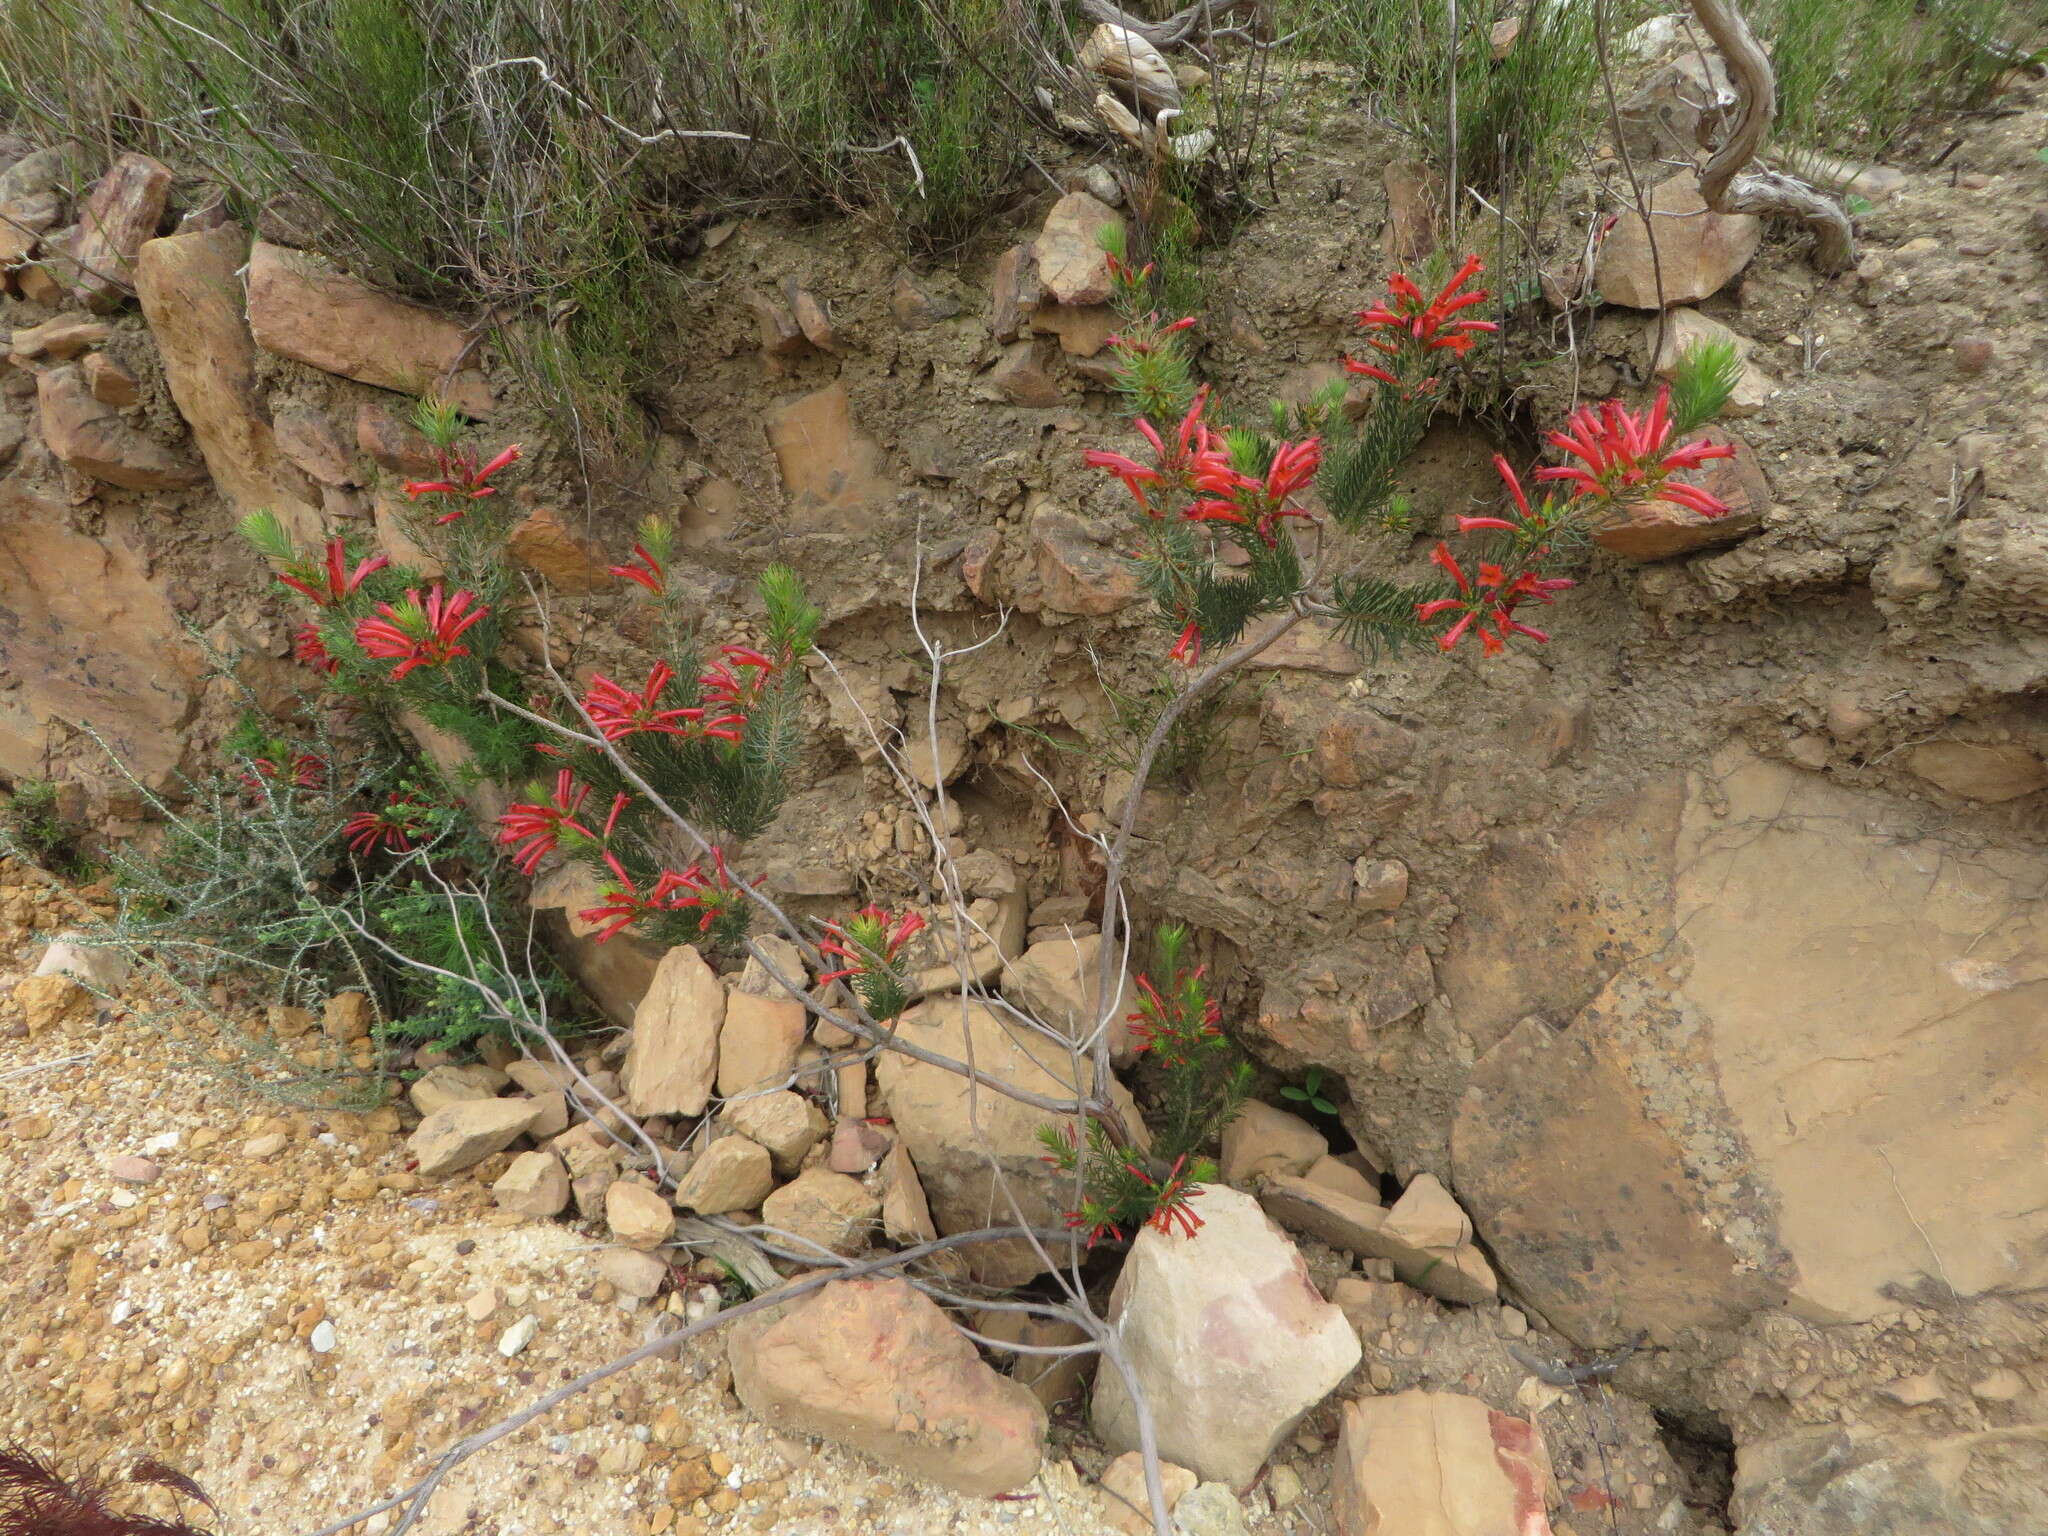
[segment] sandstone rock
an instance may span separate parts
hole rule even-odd
[[[1705,488],[1730,509],[1720,518],[1708,519],[1690,508],[1662,499],[1634,505],[1594,527],[1594,540],[1609,551],[1637,561],[1655,561],[1737,541],[1759,530],[1770,504],[1770,487],[1750,445],[1735,435],[1710,426],[1697,435],[1706,441],[1736,445],[1736,457],[1709,461],[1697,469],[1680,472],[1679,480]]]
[[[1144,595],[1137,565],[1114,550],[1105,531],[1065,511],[1044,497],[1035,497],[1029,505],[1031,550],[1043,607],[1054,613],[1099,617],[1119,611]]]
[[[80,942],[76,934],[60,933],[46,947],[32,972],[34,976],[64,975],[75,979],[93,992],[108,996],[118,995],[132,972],[133,962],[126,952],[108,945],[96,945]]]
[[[996,398],[1014,405],[1031,409],[1047,409],[1058,406],[1065,397],[1051,371],[1049,355],[1043,345],[1030,340],[1021,340],[1005,348],[986,380]]]
[[[423,1116],[456,1101],[496,1098],[510,1082],[506,1074],[481,1064],[437,1066],[426,1072],[409,1087],[409,1098]]]
[[[934,1240],[938,1235],[916,1168],[904,1146],[898,1141],[884,1157],[881,1166],[883,1232],[888,1241],[902,1247]]]
[[[151,1159],[134,1155],[119,1155],[109,1159],[107,1167],[109,1176],[118,1182],[150,1185],[161,1177],[161,1167]]]
[[[44,371],[38,378],[40,425],[44,441],[57,458],[90,477],[130,490],[171,490],[197,485],[206,479],[206,472],[183,455],[167,448],[133,425],[117,411],[94,398],[77,364],[67,364]]]
[[[892,501],[896,492],[878,444],[855,425],[845,382],[838,380],[820,389],[779,403],[768,412],[766,426],[793,522],[806,531],[865,532],[873,514]]]
[[[489,386],[471,363],[473,352],[463,326],[433,311],[383,295],[314,253],[291,250],[258,240],[250,252],[247,271],[247,320],[257,343],[269,351],[332,374],[411,395],[442,395],[472,417],[488,417],[495,407]]]
[[[715,973],[692,946],[675,946],[663,956],[633,1016],[633,1036],[622,1074],[628,1109],[639,1115],[698,1115],[705,1109],[717,1070],[720,1034],[726,1018],[727,996]]]
[[[742,1136],[727,1136],[714,1141],[697,1156],[675,1190],[675,1206],[709,1216],[756,1209],[774,1188],[771,1158],[766,1149]]]
[[[92,995],[66,974],[46,974],[29,977],[17,983],[13,990],[13,999],[22,1012],[29,1035],[35,1037],[60,1026],[69,1019],[82,1016],[90,1005]]]
[[[0,553],[10,625],[4,645],[5,670],[12,687],[0,708],[0,771],[15,779],[47,776],[50,732],[90,724],[144,785],[161,790],[175,783],[205,664],[204,654],[186,635],[168,592],[169,573],[157,572],[132,531],[112,518],[96,537],[75,530],[69,507],[27,493],[18,475],[0,480]]]
[[[1091,1354],[1056,1355],[1019,1352],[1009,1355],[996,1351],[998,1358],[1007,1361],[1007,1375],[1029,1388],[1049,1413],[1079,1389],[1095,1361]],[[986,1309],[973,1315],[971,1329],[982,1336],[1039,1349],[1063,1348],[1082,1343],[1088,1336],[1078,1324],[1006,1309]]]
[[[1372,1179],[1351,1164],[1328,1156],[1318,1159],[1301,1177],[1311,1184],[1331,1190],[1367,1205],[1377,1205],[1380,1199],[1378,1189]]]
[[[523,565],[561,591],[580,593],[601,590],[617,584],[601,552],[567,528],[553,510],[539,507],[511,529],[506,540],[508,550]]]
[[[0,198],[0,289],[8,284],[14,272],[36,254],[44,234],[56,225],[62,208],[62,200],[55,191],[41,190]]]
[[[2029,1423],[1953,1434],[1886,1434],[1829,1425],[1738,1446],[1731,1510],[1741,1536],[2013,1536],[2048,1529],[2048,1426]]]
[[[1409,883],[1409,868],[1400,860],[1377,860],[1362,857],[1354,864],[1355,905],[1365,911],[1391,911],[1399,908],[1406,900]]]
[[[761,350],[766,358],[784,358],[804,355],[811,346],[790,309],[767,294],[757,293],[748,296],[747,302],[755,311],[758,320]]]
[[[1410,1391],[1345,1403],[1332,1481],[1332,1513],[1338,1536],[1390,1536],[1403,1532],[1429,1532],[1436,1536],[1548,1536],[1546,1506],[1552,1471],[1542,1437],[1532,1423],[1493,1410],[1481,1399],[1457,1393]]]
[[[1996,744],[1961,741],[1933,741],[1914,746],[1905,754],[1907,765],[1912,771],[1948,793],[1983,802],[1997,803],[2028,795],[2048,785],[2048,768],[2037,753],[2017,743]]]
[[[1329,1152],[1325,1136],[1299,1117],[1260,1100],[1248,1100],[1222,1134],[1220,1164],[1223,1182],[1242,1188],[1271,1175],[1303,1175]]]
[[[722,1117],[732,1128],[769,1151],[776,1174],[784,1179],[794,1177],[808,1152],[825,1134],[829,1126],[822,1109],[801,1095],[787,1090],[739,1098],[726,1106]]]
[[[62,361],[73,360],[88,349],[103,345],[112,336],[112,328],[106,321],[81,315],[58,316],[37,326],[14,330],[11,334],[9,348],[11,358],[31,361],[46,358]]]
[[[288,402],[274,409],[272,419],[273,433],[279,452],[312,480],[324,486],[351,487],[362,485],[364,479],[357,468],[354,451],[346,444],[328,413],[302,403]]]
[[[1434,1175],[1423,1172],[1415,1177],[1391,1209],[1384,1230],[1387,1235],[1426,1249],[1445,1249],[1470,1244],[1474,1231],[1468,1217]]]
[[[135,286],[134,262],[143,243],[154,234],[163,214],[172,176],[171,168],[147,156],[129,152],[120,156],[96,185],[80,210],[78,226],[68,251],[76,268],[66,274],[74,290],[95,310],[108,311],[118,308]]]
[[[439,468],[434,449],[422,433],[381,406],[366,401],[357,410],[355,421],[356,442],[360,450],[369,455],[378,466],[393,475],[416,478],[432,475]]]
[[[1174,1511],[1175,1536],[1251,1536],[1243,1507],[1232,1489],[1217,1481],[1200,1484],[1181,1498]]]
[[[826,353],[839,354],[836,333],[824,304],[809,291],[802,288],[791,278],[784,281],[784,291],[801,334],[813,346]]]
[[[1099,934],[1073,938],[1059,937],[1034,944],[1004,967],[1001,986],[1005,1000],[1078,1042],[1087,1041],[1106,1013],[1100,1004],[1101,938]],[[1114,1003],[1106,1011],[1112,1059],[1121,1066],[1134,1058],[1127,1017],[1134,1009],[1130,976],[1119,973]]]
[[[1388,1260],[1404,1283],[1444,1300],[1472,1306],[1495,1299],[1498,1284],[1483,1254],[1467,1240],[1437,1246],[1421,1244],[1395,1228],[1393,1212],[1323,1184],[1286,1174],[1268,1177],[1258,1198],[1265,1211],[1285,1226],[1313,1235],[1334,1247],[1364,1257]],[[1440,1208],[1429,1202],[1413,1215],[1413,1227],[1432,1234],[1443,1230]]]
[[[1602,299],[1608,303],[1647,309],[1694,303],[1718,292],[1751,261],[1761,244],[1761,221],[1752,215],[1726,215],[1710,212],[1699,195],[1697,174],[1687,169],[1660,184],[1650,195],[1655,248],[1662,275],[1661,299],[1651,252],[1652,237],[1641,215],[1632,209],[1623,211],[1600,251],[1595,282]]]
[[[990,331],[995,340],[1002,343],[1014,342],[1024,331],[1032,313],[1043,300],[1043,289],[1038,278],[1031,245],[1026,243],[1010,247],[998,260],[991,278]]]
[[[611,1283],[621,1295],[648,1300],[657,1295],[669,1277],[669,1265],[656,1254],[628,1248],[612,1248],[601,1252],[596,1264],[600,1276]]]
[[[1491,1042],[1490,1018],[1544,1012],[1570,1028],[1527,1022],[1478,1061],[1453,1127],[1451,1172],[1459,1195],[1504,1273],[1553,1326],[1590,1349],[1644,1329],[1663,1339],[1684,1328],[1725,1329],[1779,1306],[1816,1321],[1864,1320],[1897,1307],[1896,1294],[2003,1293],[2048,1284],[2048,1170],[2025,1148],[2048,1111],[2048,1046],[2031,1027],[2026,986],[1984,988],[1985,965],[2036,978],[2048,948],[2048,914],[2031,897],[2038,859],[1960,840],[1896,800],[1766,762],[1731,744],[1695,780],[1656,785],[1547,835],[1547,852],[1495,852],[1499,888],[1472,887],[1444,958],[1445,986],[1462,1027]],[[1599,912],[1570,913],[1570,891],[1603,891]],[[1914,891],[1906,905],[1873,905],[1872,892]]]
[[[556,1137],[549,1147],[560,1156],[568,1173],[571,1195],[580,1218],[593,1221],[603,1218],[606,1195],[619,1176],[618,1154],[609,1143],[601,1144],[588,1140],[578,1142],[571,1139],[578,1133],[595,1130],[592,1122],[585,1122],[569,1133]]]
[[[474,1099],[449,1102],[426,1117],[406,1142],[422,1176],[432,1178],[459,1172],[506,1148],[528,1130],[533,1118],[533,1106],[527,1102],[496,1099]]]
[[[861,1252],[881,1213],[881,1202],[855,1178],[815,1167],[767,1197],[761,1208],[763,1224],[790,1235],[785,1245],[799,1253],[809,1253],[815,1248],[845,1255]]]
[[[577,1086],[578,1075],[570,1066],[558,1061],[521,1058],[509,1061],[502,1069],[512,1083],[528,1094],[539,1095],[549,1092],[567,1092]]]
[[[249,248],[246,234],[235,224],[147,241],[135,264],[137,294],[160,354],[170,395],[187,423],[214,484],[238,517],[270,509],[303,545],[311,547],[323,528],[317,493],[279,446],[259,394],[256,345],[244,315],[243,288],[238,274]]]
[[[1114,310],[1108,305],[1077,306],[1050,304],[1040,306],[1032,315],[1030,325],[1033,332],[1058,337],[1063,352],[1069,356],[1094,357],[1102,351],[1120,323]]]
[[[1151,1536],[1155,1528],[1151,1516],[1142,1458],[1137,1452],[1125,1452],[1112,1460],[1102,1473],[1100,1484],[1108,1499],[1110,1528],[1126,1536]],[[1196,1473],[1170,1462],[1161,1462],[1161,1480],[1169,1512],[1198,1484]]]
[[[1299,1253],[1248,1194],[1215,1185],[1201,1186],[1192,1206],[1204,1222],[1191,1238],[1146,1227],[1138,1234],[1113,1292],[1108,1310],[1153,1410],[1160,1454],[1208,1479],[1244,1487],[1299,1418],[1339,1384],[1362,1357],[1358,1337],[1341,1312],[1318,1295]],[[1106,1448],[1119,1451],[1137,1448],[1135,1411],[1119,1371],[1097,1373],[1090,1421]]]
[[[1701,344],[1727,343],[1733,346],[1741,367],[1736,387],[1721,415],[1733,419],[1757,413],[1777,387],[1775,380],[1753,361],[1754,343],[1728,327],[1687,306],[1671,309],[1664,317],[1663,347],[1655,355],[1653,372],[1658,379],[1674,379],[1681,359],[1689,349]],[[1650,345],[1655,346],[1659,322],[1653,317],[1647,324],[1646,337]]]
[[[548,1219],[561,1213],[568,1205],[571,1194],[569,1178],[559,1158],[551,1151],[533,1151],[519,1155],[492,1187],[493,1197],[500,1208],[534,1219]]]
[[[792,941],[775,935],[762,935],[750,941],[758,953],[749,955],[734,987],[735,991],[761,997],[786,998],[791,995],[789,988],[778,976],[800,988],[808,985],[810,978],[802,953]]]
[[[898,273],[891,289],[890,302],[891,314],[899,328],[908,331],[923,331],[961,313],[960,302],[949,294],[932,292],[908,271]]]
[[[568,1096],[557,1090],[522,1097],[534,1108],[534,1117],[528,1133],[538,1142],[547,1141],[569,1129],[570,1117]]]
[[[668,1201],[648,1185],[633,1179],[619,1179],[606,1190],[605,1209],[608,1228],[618,1240],[634,1248],[651,1249],[669,1240],[675,1232],[675,1214]]]
[[[782,1309],[747,1318],[732,1326],[729,1348],[734,1390],[750,1411],[785,1433],[811,1434],[860,1450],[891,1468],[966,1495],[984,1497],[1018,1488],[1037,1474],[1046,1427],[1044,1411],[1027,1389],[989,1368],[938,1307],[900,1279],[839,1281]]]
[[[717,1092],[728,1098],[759,1086],[786,1082],[794,1066],[808,1030],[809,1017],[805,1003],[786,995],[772,997],[736,992],[728,998],[718,1044]]]
[[[941,1234],[975,1229],[1006,1218],[1009,1207],[995,1183],[1004,1176],[1027,1221],[1054,1223],[1063,1197],[1044,1161],[1037,1131],[1049,1118],[1044,1111],[983,1088],[970,1097],[970,1083],[956,1072],[891,1051],[878,1058],[877,1077]],[[1086,1062],[1076,1069],[1069,1051],[1042,1037],[1013,1028],[993,1008],[981,1003],[943,997],[909,1010],[898,1023],[900,1037],[955,1060],[973,1059],[981,1073],[1047,1096],[1073,1097],[1076,1082],[1087,1083]],[[978,1278],[995,1285],[1018,1284],[1039,1272],[1039,1260],[1023,1239],[974,1246],[968,1256]],[[1134,1105],[1118,1090],[1131,1123],[1141,1124]]]
[[[81,367],[88,386],[95,399],[118,410],[140,403],[140,387],[134,376],[111,358],[102,353],[93,353],[84,358]]]
[[[1069,192],[1054,205],[1032,247],[1039,278],[1054,299],[1067,305],[1099,305],[1107,302],[1114,290],[1101,237],[1105,227],[1122,223],[1113,210],[1085,192]]]

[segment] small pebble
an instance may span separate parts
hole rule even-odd
[[[331,1352],[336,1347],[337,1337],[335,1326],[331,1321],[324,1319],[313,1328],[309,1340],[309,1345],[313,1352],[320,1354]]]
[[[126,1183],[147,1184],[155,1182],[162,1174],[158,1164],[145,1157],[129,1155],[112,1157],[108,1165],[109,1175],[117,1181]]]
[[[172,1131],[147,1138],[141,1145],[143,1153],[152,1155],[165,1153],[176,1150],[180,1142],[181,1136],[180,1132]]]
[[[527,1314],[505,1330],[498,1342],[498,1351],[503,1357],[510,1358],[519,1354],[531,1343],[539,1328],[538,1318],[532,1314]]]

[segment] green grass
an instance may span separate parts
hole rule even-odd
[[[329,0],[314,6],[247,0],[0,0],[0,118],[41,136],[144,149],[219,181],[239,217],[299,231],[371,278],[428,302],[484,305],[503,318],[502,344],[523,372],[600,444],[631,429],[629,395],[665,364],[646,349],[697,230],[734,210],[887,208],[915,239],[940,246],[968,236],[1022,161],[1022,101],[1005,82],[1029,80],[1003,0],[592,0],[557,8],[506,0]]]
[[[1897,156],[1897,141],[1933,115],[1984,105],[1996,79],[2018,59],[2048,46],[2048,14],[2020,0],[1758,0],[1750,20],[1771,51],[1778,78],[1779,108],[1776,142],[1878,159]]]

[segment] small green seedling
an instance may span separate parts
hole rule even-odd
[[[1288,1085],[1281,1089],[1282,1097],[1305,1105],[1323,1115],[1334,1117],[1338,1114],[1337,1106],[1322,1095],[1321,1089],[1324,1077],[1323,1068],[1311,1068],[1301,1085]]]

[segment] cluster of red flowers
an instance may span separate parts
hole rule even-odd
[[[376,617],[360,620],[353,637],[368,657],[397,662],[390,675],[395,682],[421,666],[438,666],[471,652],[458,642],[461,636],[490,613],[488,606],[476,605],[474,593],[462,589],[449,596],[436,582],[423,602],[417,589],[408,589],[403,605],[379,604]]]
[[[326,762],[311,752],[300,752],[289,758],[290,784],[299,789],[318,789],[326,780]],[[249,768],[238,777],[242,786],[251,791],[262,791],[266,782],[280,782],[287,770],[268,756],[249,759]]]
[[[1269,548],[1275,541],[1274,527],[1281,518],[1312,516],[1292,500],[1312,483],[1321,463],[1322,445],[1318,437],[1279,444],[1264,475],[1245,474],[1234,467],[1227,441],[1203,420],[1209,398],[1206,387],[1197,393],[1170,446],[1148,419],[1137,417],[1133,424],[1152,447],[1154,461],[1150,466],[1110,450],[1087,450],[1083,462],[1107,472],[1122,483],[1148,517],[1159,518],[1167,514],[1148,497],[1148,487],[1189,495],[1178,515],[1187,521],[1228,523],[1253,528]]]
[[[712,848],[713,870],[708,874],[695,862],[682,871],[662,869],[650,889],[642,894],[616,855],[608,851],[602,856],[615,881],[603,893],[603,903],[578,913],[581,920],[598,926],[593,938],[602,944],[645,915],[696,909],[700,911],[699,931],[709,931],[718,920],[736,908],[744,891],[729,875],[721,849]]]
[[[1146,1224],[1169,1236],[1178,1227],[1184,1236],[1192,1237],[1204,1223],[1189,1207],[1188,1202],[1201,1193],[1200,1187],[1192,1184],[1186,1176],[1187,1157],[1178,1157],[1164,1179],[1156,1180],[1135,1165],[1127,1165],[1134,1176],[1154,1190],[1154,1208]]]
[[[354,593],[368,576],[388,565],[389,559],[382,555],[363,559],[352,568],[348,566],[344,542],[339,536],[329,539],[322,564],[317,567],[296,559],[287,570],[277,573],[277,580],[307,596],[317,607],[328,608],[337,606]]]
[[[1537,480],[1570,483],[1573,496],[1622,505],[1652,500],[1675,502],[1711,519],[1727,515],[1727,505],[1702,488],[1670,480],[1673,473],[1736,454],[1733,444],[1715,444],[1702,440],[1668,450],[1672,427],[1669,410],[1670,388],[1665,385],[1648,411],[1632,411],[1611,399],[1598,406],[1581,405],[1566,418],[1566,430],[1548,433],[1545,441],[1581,462],[1537,469]]]
[[[576,819],[589,793],[589,786],[577,784],[570,769],[559,770],[552,795],[543,800],[512,804],[498,819],[502,830],[497,841],[514,847],[511,862],[531,879],[541,859],[555,849],[563,835],[599,843],[609,840],[631,798],[622,792],[616,794],[601,831],[595,832]]]
[[[666,662],[656,661],[645,683],[638,692],[631,691],[597,673],[582,703],[584,711],[609,743],[642,733],[705,737],[737,742],[745,723],[744,715],[728,711],[714,715],[709,705],[663,708],[662,698],[676,674]]]
[[[1368,337],[1368,345],[1399,363],[1410,363],[1432,351],[1447,351],[1460,357],[1469,351],[1478,335],[1498,331],[1497,322],[1451,318],[1462,310],[1485,301],[1490,296],[1487,290],[1459,291],[1484,269],[1481,259],[1473,254],[1434,297],[1428,297],[1402,272],[1388,277],[1388,297],[1356,315],[1359,322],[1366,330],[1387,333]],[[1368,376],[1399,388],[1408,388],[1407,381],[1382,365],[1347,357],[1343,366],[1351,373]]]
[[[394,790],[388,796],[386,805],[382,809],[360,811],[351,816],[342,829],[348,845],[357,856],[366,856],[380,847],[393,852],[408,852],[423,829],[423,819],[429,807],[408,793]]]
[[[905,944],[927,926],[922,914],[907,909],[898,916],[873,903],[857,912],[846,924],[826,924],[833,932],[818,945],[820,953],[845,961],[844,967],[818,977],[820,984],[869,975],[878,967],[892,967]]]
[[[474,453],[442,448],[437,453],[441,478],[427,481],[406,481],[403,488],[408,497],[415,499],[428,495],[458,498],[458,505],[433,520],[436,526],[446,525],[463,517],[468,509],[463,503],[497,494],[497,488],[489,484],[492,477],[519,459],[522,451],[518,444],[507,447],[486,463],[479,464]]]
[[[295,659],[317,671],[330,676],[339,670],[339,662],[327,648],[318,624],[310,621],[300,627],[294,636],[293,651]]]
[[[1136,984],[1141,994],[1138,1010],[1127,1016],[1131,1036],[1139,1053],[1151,1051],[1163,1066],[1182,1065],[1203,1042],[1222,1038],[1220,1002],[1208,996],[1204,980],[1206,966],[1180,976],[1174,997],[1163,996],[1147,974],[1139,974]]]

